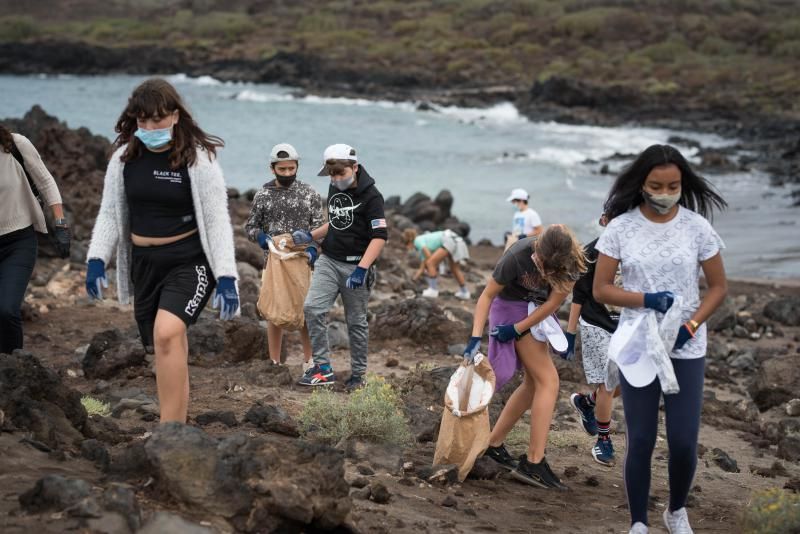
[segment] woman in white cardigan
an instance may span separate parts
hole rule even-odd
[[[134,90],[116,125],[115,150],[108,165],[101,204],[87,255],[88,261],[86,288],[91,298],[102,299],[102,287],[108,287],[104,268],[116,251],[118,300],[127,304],[133,292],[135,317],[144,346],[154,351],[161,423],[172,421],[186,422],[189,394],[187,328],[197,320],[216,286],[213,307],[219,307],[221,320],[232,318],[240,311],[233,237],[223,173],[216,159],[216,149],[224,145],[222,140],[201,130],[188,111],[174,87],[162,79],[153,78],[144,82]]]

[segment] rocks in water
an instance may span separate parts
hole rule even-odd
[[[304,525],[326,530],[343,524],[351,506],[344,474],[343,455],[328,447],[300,441],[291,442],[270,440],[267,436],[252,438],[239,434],[217,441],[199,429],[176,423],[168,423],[158,427],[145,445],[147,456],[155,471],[158,487],[192,509],[224,517],[237,524],[237,529],[247,532],[258,532],[266,525],[284,524],[295,528]]]
[[[244,420],[257,426],[267,432],[272,432],[292,437],[299,437],[299,432],[297,422],[282,409],[277,406],[265,404],[259,401],[250,408],[246,414]]]
[[[388,339],[408,338],[417,343],[433,346],[442,351],[446,350],[448,345],[461,340],[466,327],[464,323],[453,316],[448,316],[440,306],[433,300],[421,297],[399,301],[388,301],[380,304],[374,308],[374,318],[370,327],[371,337],[379,340]]]
[[[146,354],[143,346],[138,340],[130,339],[117,329],[100,332],[93,336],[82,361],[82,368],[86,377],[92,379],[106,379],[114,377],[119,373],[128,369],[141,366],[145,363]]]
[[[795,398],[787,402],[785,409],[787,415],[791,417],[795,417],[800,416],[800,399]],[[0,420],[0,426],[2,426],[1,418]]]
[[[800,297],[783,297],[772,301],[766,304],[763,311],[764,315],[768,318],[788,326],[800,326]]]
[[[19,496],[20,505],[26,512],[39,513],[47,511],[62,511],[69,507],[74,505],[90,495],[91,487],[87,482],[79,479],[66,478],[60,475],[51,474],[39,479],[34,487]]]
[[[218,422],[230,427],[234,427],[238,425],[238,421],[237,421],[234,413],[230,411],[212,411],[201,414],[194,418],[195,422],[201,426],[206,426],[213,423]]]
[[[56,449],[63,447],[77,448],[85,438],[83,434],[87,421],[87,413],[81,403],[81,393],[64,385],[60,377],[53,371],[42,366],[40,362],[31,354],[20,351],[0,358],[0,408],[5,414],[5,424],[32,432],[32,438]]]
[[[712,451],[713,459],[714,463],[724,471],[734,473],[739,473],[740,470],[736,461],[720,448],[714,448]]]

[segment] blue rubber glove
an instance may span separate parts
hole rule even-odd
[[[652,309],[661,313],[666,313],[674,302],[675,297],[673,293],[668,291],[663,292],[651,293],[644,293],[644,306],[647,308]]]
[[[307,230],[296,230],[292,232],[293,243],[296,245],[306,244],[311,242],[313,239],[311,233]]]
[[[88,260],[87,264],[86,287],[87,293],[91,299],[103,300],[102,288],[108,288],[108,281],[106,276],[104,264],[103,260],[94,258]]]
[[[568,361],[573,361],[575,358],[575,351],[576,333],[564,332],[564,334],[568,342],[568,349],[564,352],[559,354],[562,358]]]
[[[673,350],[673,351],[681,349],[688,341],[694,337],[686,323],[680,327]]]
[[[516,329],[515,324],[505,324],[503,325],[498,325],[491,331],[490,335],[495,338],[502,343],[505,343],[519,338],[521,335]]]
[[[308,246],[305,250],[308,256],[308,265],[313,267],[318,257],[318,252],[316,246]]]
[[[239,298],[235,283],[235,279],[231,277],[221,277],[217,279],[217,286],[215,295],[213,300],[212,307],[220,309],[220,319],[225,320],[233,319],[239,307]]]
[[[346,287],[350,289],[357,289],[361,287],[364,283],[365,278],[367,271],[367,269],[357,266],[353,272],[348,278],[346,282]]]
[[[463,355],[465,360],[466,360],[470,363],[472,363],[480,348],[481,337],[477,336],[471,336],[468,341]]]
[[[528,236],[526,234],[522,233],[522,234],[517,235],[518,240],[522,240],[527,238]]]
[[[269,235],[264,232],[260,230],[257,236],[257,241],[260,247],[264,250],[268,250],[268,244],[271,239]]]

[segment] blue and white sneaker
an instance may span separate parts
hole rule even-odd
[[[615,463],[614,451],[612,442],[610,437],[600,437],[597,441],[592,450],[592,455],[595,461],[600,464],[606,466],[613,466]]]
[[[324,371],[319,365],[315,365],[308,370],[298,382],[299,385],[308,386],[325,386],[335,383],[335,376],[331,367]]]
[[[594,436],[598,435],[598,429],[594,406],[590,405],[585,395],[578,393],[573,393],[570,397],[570,402],[573,407],[580,416],[583,428],[590,436]]]

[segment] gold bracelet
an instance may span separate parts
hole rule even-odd
[[[695,320],[692,319],[687,322],[688,326],[689,325],[692,336],[694,336],[699,328],[700,324]]]

